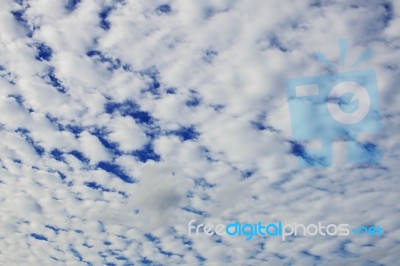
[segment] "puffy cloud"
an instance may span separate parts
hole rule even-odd
[[[109,128],[112,132],[109,135],[109,139],[119,144],[119,149],[128,152],[140,149],[146,143],[147,139],[144,133],[142,128],[136,124],[134,120],[130,117],[117,117],[113,119],[112,118]]]
[[[167,2],[125,1],[10,1],[2,2],[0,45],[0,201],[2,205],[0,250],[0,264],[9,265],[41,264],[114,265],[124,264],[207,265],[240,264],[265,265],[265,260],[274,265],[293,264],[354,265],[365,264],[396,265],[399,231],[398,130],[399,35],[398,31],[400,4],[394,1],[264,1],[193,1],[175,0]],[[285,85],[288,78],[329,74],[333,71],[314,58],[314,52],[323,52],[334,64],[341,61],[337,39],[348,38],[346,65],[337,67],[340,72],[371,68],[375,71],[378,82],[381,117],[384,129],[374,136],[359,136],[358,141],[369,141],[369,149],[376,147],[382,152],[380,165],[340,164],[321,169],[301,169],[297,158],[307,156],[301,143],[293,142],[289,109]],[[249,242],[240,237],[215,237],[188,235],[187,224],[192,218],[199,222],[228,223],[236,220],[249,223],[274,221],[312,223],[318,222],[380,225],[385,228],[385,237],[292,237],[284,242],[276,238],[256,237]],[[347,68],[369,47],[374,55],[355,69]],[[316,111],[310,119],[317,121],[322,115]]]

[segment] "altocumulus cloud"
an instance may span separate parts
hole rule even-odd
[[[75,0],[49,1],[3,0],[0,12],[0,204],[0,264],[5,265],[378,265],[397,265],[400,233],[399,201],[399,107],[400,5],[397,1],[286,1],[172,0],[168,1],[120,0],[86,1]],[[321,51],[334,62],[341,59],[336,40],[342,38],[349,39],[348,59],[352,62],[369,47],[375,55],[362,64],[375,70],[378,81],[383,131],[368,141],[381,150],[380,165],[336,165],[322,169],[299,169],[297,158],[305,155],[301,144],[291,141],[290,118],[284,82],[289,78],[330,73],[328,68],[313,58],[314,52]],[[187,223],[191,220],[214,223],[272,221],[311,223],[317,222],[381,225],[385,228],[385,237],[293,237],[284,242],[277,239],[257,237],[248,242],[239,237],[212,237],[187,235]]]

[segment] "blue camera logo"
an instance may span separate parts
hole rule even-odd
[[[361,70],[357,71],[343,72],[319,76],[295,78],[287,81],[287,89],[291,119],[292,135],[293,141],[300,151],[296,153],[300,159],[301,166],[306,168],[311,167],[326,167],[332,164],[334,149],[332,144],[342,142],[341,153],[345,152],[342,156],[342,161],[349,163],[379,163],[380,157],[379,151],[373,143],[363,141],[362,137],[375,133],[381,129],[378,94],[376,76],[374,70]],[[342,64],[344,64],[347,44],[345,40],[340,40],[339,44],[341,52]],[[317,53],[317,59],[332,67],[337,67],[321,53]],[[354,67],[372,55],[369,49],[351,66]]]

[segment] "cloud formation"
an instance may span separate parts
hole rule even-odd
[[[399,207],[399,96],[397,92],[400,56],[400,3],[393,1],[296,1],[196,1],[174,0],[162,2],[112,0],[92,1],[7,0],[2,2],[0,17],[0,198],[2,213],[0,220],[0,264],[9,265],[336,265],[395,265],[398,260],[400,226]],[[297,158],[304,155],[301,144],[291,141],[290,117],[285,84],[288,78],[326,74],[332,71],[315,59],[315,52],[322,52],[334,62],[341,62],[337,39],[349,40],[348,62],[354,62],[368,47],[374,52],[373,57],[359,65],[359,69],[373,69],[377,75],[383,131],[367,140],[381,151],[380,165],[338,164],[324,169],[301,169]],[[214,237],[187,235],[187,223],[193,219],[200,222],[227,223],[237,220],[246,223],[264,221],[349,223],[355,226],[379,224],[385,228],[385,237],[294,237],[285,242],[260,236],[249,241],[239,237]]]

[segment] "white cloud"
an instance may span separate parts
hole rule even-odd
[[[256,265],[311,264],[358,265],[372,261],[385,265],[396,265],[399,233],[398,201],[399,115],[397,86],[399,70],[399,3],[392,1],[304,1],[295,3],[286,1],[194,1],[174,0],[169,2],[123,1],[81,1],[73,7],[74,1],[10,1],[2,3],[0,45],[0,199],[2,205],[0,249],[0,264],[9,265],[86,265],[121,264],[206,265],[243,264]],[[340,61],[337,39],[348,38],[347,63],[353,62],[369,47],[375,54],[355,70],[371,68],[376,72],[384,130],[369,139],[381,149],[382,157],[380,166],[340,165],[325,169],[301,169],[292,151],[290,117],[285,86],[286,79],[330,73],[314,56],[315,51],[322,52],[335,63]],[[202,222],[228,223],[234,220],[251,223],[276,220],[310,223],[322,220],[330,223],[379,224],[386,228],[383,238],[307,238],[294,238],[290,241],[258,237],[248,242],[240,237],[223,237],[221,241],[205,236],[187,236],[187,224],[192,218]],[[46,60],[40,53],[39,42],[49,47]],[[186,136],[185,127],[197,131],[193,136]],[[132,110],[124,105],[127,101],[137,108]],[[320,119],[316,112],[311,119]],[[338,71],[349,71],[345,66]]]
[[[96,136],[94,136],[87,132],[83,132],[80,136],[80,142],[82,151],[86,154],[92,163],[95,164],[99,162],[100,161],[107,161],[111,158],[109,154],[105,148],[101,143]]]
[[[112,132],[109,135],[109,139],[113,141],[118,143],[121,150],[128,152],[135,150],[141,149],[147,140],[142,128],[136,124],[134,120],[130,117],[116,117],[110,121],[109,127]]]

